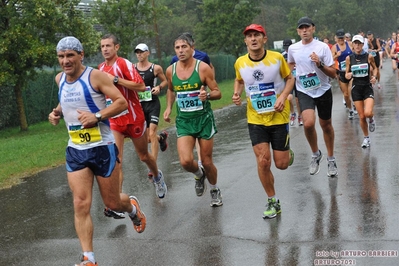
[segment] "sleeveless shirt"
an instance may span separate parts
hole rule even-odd
[[[368,58],[369,54],[367,53],[360,54],[362,55],[354,54],[350,55],[350,61],[351,69],[353,77],[353,85],[366,85],[370,84],[370,65],[368,62]],[[364,77],[355,77],[355,75],[354,70],[353,72],[354,67],[360,67],[358,66],[363,66],[363,68],[368,71],[364,74]]]
[[[101,121],[96,125],[91,128],[81,128],[81,124],[78,118],[78,114],[77,110],[86,111],[93,113],[100,111],[106,107],[106,96],[100,92],[95,90],[91,85],[90,80],[90,75],[93,69],[90,67],[86,67],[86,68],[80,77],[75,81],[71,83],[66,81],[66,74],[62,73],[59,84],[59,89],[58,96],[65,122],[67,128],[70,136],[68,143],[68,146],[81,150],[83,150],[103,145],[107,145],[115,142],[113,134],[110,129],[109,122],[108,120]],[[80,137],[85,137],[81,139]]]
[[[144,81],[146,87],[146,91],[151,91],[152,88],[155,87],[155,86],[157,82],[157,77],[155,76],[154,69],[155,64],[153,62],[150,67],[146,70],[140,70],[137,68],[137,64],[134,64],[136,70]],[[153,101],[157,99],[158,97],[158,95],[151,94],[152,100],[150,101]],[[140,94],[146,93],[144,92],[139,92],[139,97],[140,99]]]
[[[184,80],[179,79],[176,73],[176,66],[178,62],[175,62],[172,66],[172,81],[173,89],[176,94],[177,117],[184,118],[192,118],[200,116],[206,113],[211,110],[211,105],[208,100],[201,102],[198,97],[200,90],[202,85],[204,85],[201,80],[199,73],[199,66],[201,61],[196,59],[194,70],[190,77],[188,79]]]
[[[337,59],[340,71],[345,71],[346,68],[342,68],[343,66],[341,62],[345,62],[347,56],[352,54],[352,52],[351,48],[350,48],[348,43],[345,40],[345,50],[342,51],[340,56]],[[338,44],[336,44],[337,50],[337,52],[340,51],[340,48]]]

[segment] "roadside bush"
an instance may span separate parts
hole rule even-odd
[[[61,70],[53,68],[55,69],[47,69],[43,70],[37,75],[35,80],[29,81],[27,87],[23,92],[23,97],[28,125],[30,125],[47,120],[50,112],[58,103],[58,87],[54,80],[55,75]],[[19,127],[19,115],[16,106],[15,94],[12,87],[6,86],[0,86],[0,130],[11,127]],[[225,80],[234,79],[235,75],[234,68],[234,64],[235,60],[234,56],[228,55],[220,54],[218,55],[210,55],[211,62],[215,68],[215,74],[217,82],[221,82]],[[170,56],[163,58],[162,66],[165,72],[169,65],[172,57]],[[97,64],[90,64],[92,67],[96,68]],[[156,64],[158,60],[151,60]],[[163,95],[167,90],[163,90]]]

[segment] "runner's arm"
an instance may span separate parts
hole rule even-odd
[[[94,88],[101,92],[112,100],[112,104],[105,108],[100,111],[103,120],[116,115],[127,109],[127,103],[125,99],[119,90],[115,87],[110,79],[102,72],[98,70],[94,69],[90,77],[90,81]],[[97,122],[97,118],[96,118],[93,113],[94,121]]]
[[[171,121],[170,116],[175,99],[175,95],[172,82],[172,67],[174,66],[169,66],[166,71],[167,87],[168,85],[166,96],[166,107],[163,115],[166,122],[170,122]]]
[[[352,75],[350,61],[350,56],[347,56],[345,60],[346,62],[345,78],[349,80],[352,79]]]
[[[155,65],[154,68],[154,73],[156,77],[160,80],[160,84],[157,86],[153,88],[153,94],[159,94],[163,88],[167,87],[168,83],[165,75],[163,71],[163,68],[159,65]]]
[[[374,57],[370,54],[369,53],[368,61],[369,59],[369,63],[373,70],[373,74],[370,78],[370,82],[373,84],[376,83],[377,79],[378,71],[378,69],[375,63]]]
[[[234,82],[234,91],[232,96],[232,100],[234,104],[239,105],[241,105],[241,94],[243,93],[244,89],[244,84],[243,80],[239,80],[236,78]]]
[[[216,100],[221,99],[222,96],[217,83],[214,77],[214,72],[208,64],[204,63],[200,63],[199,70],[201,79],[203,83],[207,85],[210,90],[209,94],[209,98],[207,98],[207,94],[205,90],[204,91],[204,92],[200,94],[201,100],[207,100],[205,99],[212,100]]]

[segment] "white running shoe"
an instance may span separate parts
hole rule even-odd
[[[368,138],[364,138],[363,142],[361,146],[363,148],[371,147],[370,146],[370,139]]]
[[[369,130],[370,132],[374,132],[375,130],[375,128],[376,126],[374,117],[373,117],[369,119]]]
[[[164,177],[162,171],[158,170],[160,176],[160,180],[157,182],[156,183],[154,179],[154,184],[157,196],[160,198],[164,198],[167,192],[167,186],[164,180]]]
[[[335,160],[331,160],[333,161],[328,161],[328,170],[327,175],[330,177],[334,177],[338,175],[337,168]]]
[[[349,110],[348,119],[351,120],[354,118],[354,111],[353,110]]]
[[[296,117],[296,113],[295,112],[291,114],[290,119],[290,126],[294,126],[295,124]]]
[[[320,163],[323,159],[323,156],[320,150],[319,149],[319,155],[317,157],[313,157],[312,155],[312,160],[310,164],[309,169],[310,175],[314,175],[319,173],[320,167]]]

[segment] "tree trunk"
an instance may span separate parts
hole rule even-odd
[[[156,36],[155,35],[156,43],[156,50],[158,62],[159,65],[163,67],[163,63],[162,59],[160,43],[159,32],[157,23],[157,19],[154,0],[152,1],[153,17],[154,29]]]
[[[14,91],[16,99],[16,103],[18,111],[20,124],[20,130],[23,131],[27,131],[28,129],[28,125],[25,111],[23,98],[22,93],[23,84],[20,83],[22,82],[17,82],[17,83],[14,88]]]

